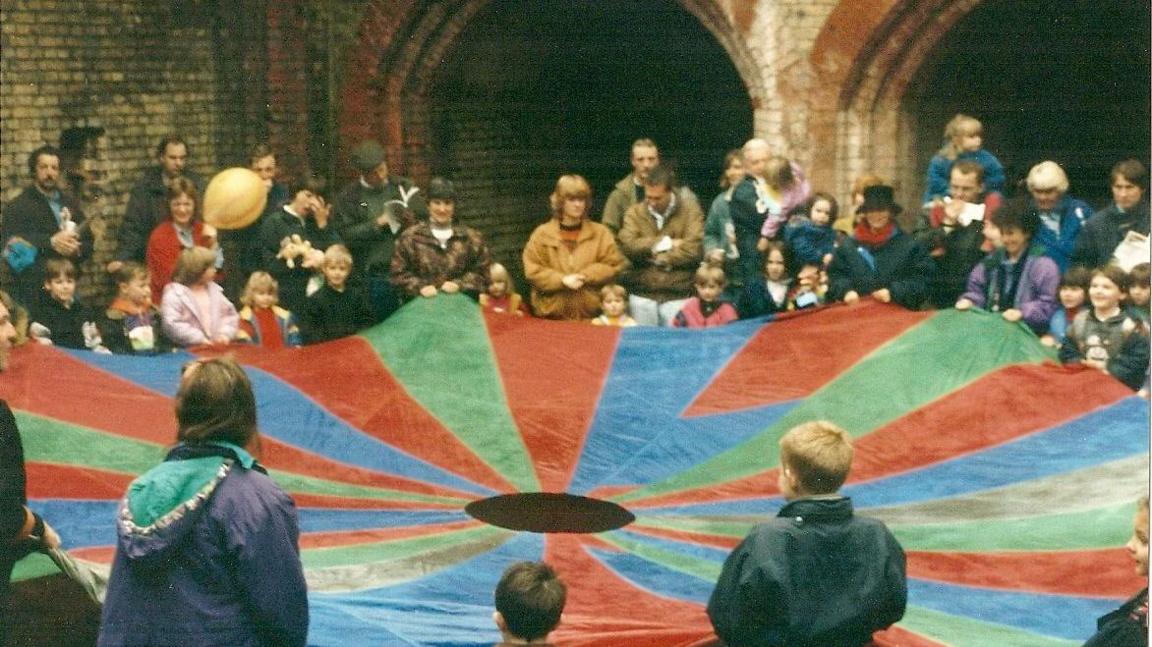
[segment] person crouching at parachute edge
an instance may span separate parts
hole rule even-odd
[[[148,645],[260,647],[267,646],[289,647],[306,645],[309,612],[298,544],[299,534],[296,509],[291,499],[270,479],[260,462],[260,436],[257,428],[255,399],[248,376],[234,360],[219,358],[194,361],[185,367],[176,397],[177,442],[164,461],[132,482],[117,514],[117,546],[107,591],[98,646]]]
[[[787,502],[775,518],[755,527],[727,558],[706,609],[717,635],[730,647],[793,645],[854,646],[870,644],[873,632],[886,628],[903,618],[907,596],[905,552],[882,521],[854,515],[851,500],[838,492],[852,466],[853,450],[848,432],[828,421],[814,421],[795,426],[780,439],[779,487]]]

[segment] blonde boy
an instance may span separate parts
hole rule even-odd
[[[347,283],[352,269],[353,259],[348,249],[342,245],[337,244],[329,246],[325,252],[322,269],[326,284],[307,298],[302,315],[304,339],[306,344],[316,343],[346,337],[372,325],[373,321],[372,313],[363,291]]]
[[[889,627],[903,616],[907,597],[904,550],[880,520],[854,516],[851,500],[837,493],[851,467],[853,452],[850,436],[843,429],[828,421],[813,421],[794,427],[780,441],[779,487],[787,503],[773,520],[756,526],[727,559],[707,609],[717,635],[730,646],[815,645],[864,645],[871,642],[873,632]]]

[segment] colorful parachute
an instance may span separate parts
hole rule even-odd
[[[1028,331],[983,312],[914,312],[871,303],[706,330],[618,329],[486,315],[463,296],[415,302],[364,335],[316,347],[275,351],[235,349],[257,387],[265,464],[300,506],[303,556],[311,591],[311,643],[318,645],[488,645],[499,639],[491,620],[492,590],[503,569],[513,561],[544,558],[556,565],[571,587],[564,622],[554,639],[564,645],[688,645],[711,636],[704,606],[726,555],[754,523],[778,510],[776,439],[797,422],[824,417],[845,426],[856,439],[856,462],[846,490],[862,513],[884,519],[908,551],[910,601],[904,621],[881,636],[892,645],[1073,645],[1093,633],[1095,620],[1143,586],[1124,550],[1136,501],[1147,481],[1149,407],[1122,385],[1095,371],[1061,368]],[[24,440],[33,506],[55,525],[75,559],[105,567],[111,560],[115,503],[133,477],[159,462],[175,431],[171,400],[184,354],[155,358],[116,357],[30,346],[16,351],[12,370],[0,376],[0,395],[15,409]],[[615,502],[637,517],[630,526],[596,534],[515,532],[480,522],[463,511],[469,502],[515,492],[565,492]],[[30,558],[18,565],[18,579],[49,573],[47,560]]]

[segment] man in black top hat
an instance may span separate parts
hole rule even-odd
[[[417,221],[425,221],[428,215],[427,206],[417,187],[407,178],[390,175],[384,149],[376,140],[368,140],[357,145],[352,151],[351,163],[361,175],[342,190],[333,203],[333,221],[338,233],[352,254],[357,277],[365,282],[376,320],[381,322],[400,305],[389,278],[391,262],[396,239],[403,230]]]

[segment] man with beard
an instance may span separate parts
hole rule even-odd
[[[91,254],[93,247],[92,232],[77,201],[60,189],[60,153],[53,146],[43,146],[33,151],[28,158],[28,168],[34,182],[4,208],[0,236],[4,246],[3,255],[13,276],[15,297],[23,304],[28,305],[41,288],[43,264],[48,258],[67,258],[77,265]]]

